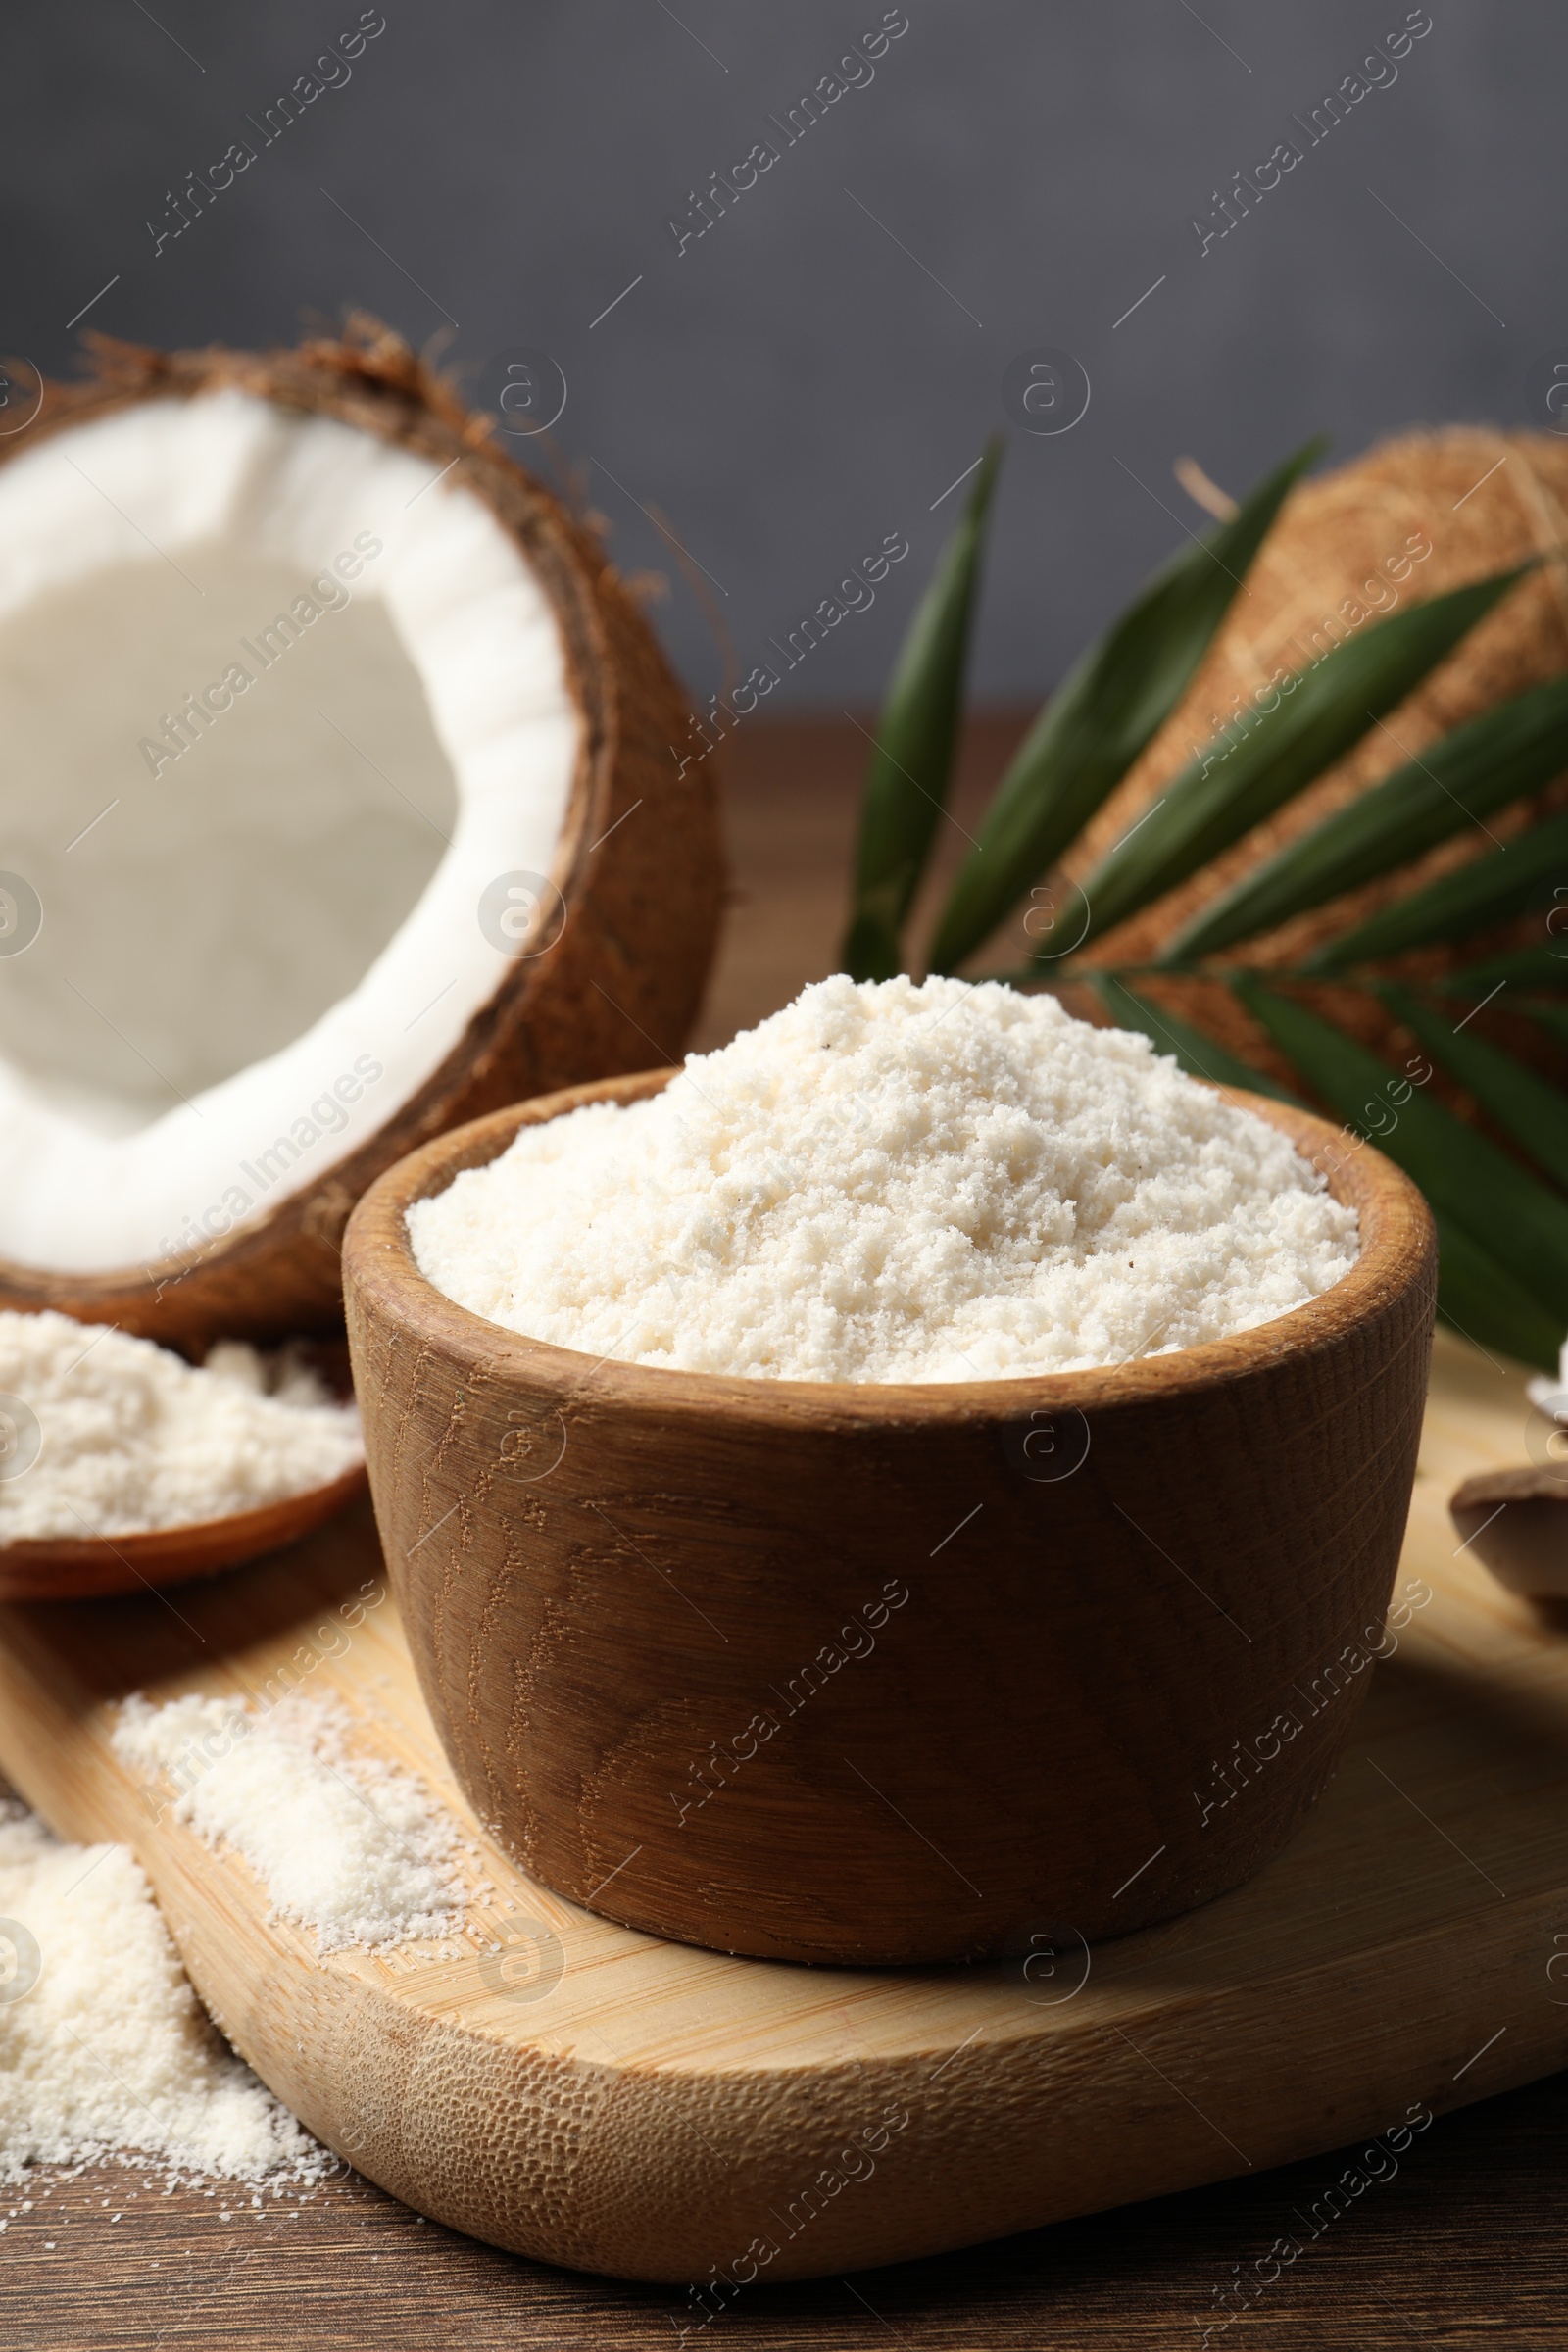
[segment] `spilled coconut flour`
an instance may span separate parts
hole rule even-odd
[[[63,1845],[0,1787],[0,2180],[18,2181],[30,2164],[71,2165],[109,2160],[195,2177],[234,2178],[277,2192],[318,2183],[336,2165],[214,2030],[183,1971],[143,1873],[126,1847]],[[464,1923],[465,1888],[454,1865],[462,1833],[413,1776],[352,1752],[352,1716],[339,1704],[289,1693],[269,1711],[192,1695],[158,1707],[136,1697],[123,1705],[112,1741],[122,1759],[149,1778],[161,1774],[178,1792],[170,1807],[209,1840],[235,1848],[266,1885],[274,1912],[314,1929],[320,1953],[356,1943],[379,1951],[453,1933]]]
[[[0,1311],[0,1402],[15,1423],[17,1398],[33,1418],[17,1443],[35,1459],[0,1478],[0,1545],[28,1540],[124,1535],[200,1522],[256,1509],[335,1480],[364,1459],[357,1409],[336,1403],[322,1381],[286,1351],[269,1360],[239,1342],[220,1343],[200,1370],[153,1343],[105,1327],[84,1326],[60,1313]]]
[[[144,1775],[162,1774],[177,1793],[169,1808],[210,1843],[235,1849],[266,1886],[274,1914],[314,1930],[319,1954],[354,1944],[377,1951],[454,1934],[462,1926],[466,1896],[455,1859],[463,1842],[458,1825],[414,1776],[354,1750],[354,1717],[340,1702],[290,1691],[270,1709],[191,1694],[158,1706],[136,1695],[124,1702],[112,1737],[116,1754]]]
[[[0,1794],[0,2177],[16,2182],[30,2164],[77,2164],[109,2159],[259,2182],[307,2184],[321,2179],[333,2161],[229,2049],[210,2024],[181,1967],[145,1878],[126,1847],[61,1844],[24,1808]]]
[[[842,975],[807,988],[792,1004],[714,1054],[693,1057],[665,1093],[636,1105],[593,1104],[520,1133],[506,1153],[408,1211],[416,1262],[439,1291],[475,1313],[527,1336],[606,1356],[698,1372],[818,1381],[936,1382],[1069,1371],[1195,1347],[1283,1316],[1342,1279],[1357,1257],[1357,1220],[1282,1133],[1189,1078],[1143,1036],[1075,1021],[1054,998],[943,978],[857,985]]]

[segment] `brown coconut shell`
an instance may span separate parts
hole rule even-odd
[[[1371,604],[1389,591],[1373,584],[1415,539],[1430,542],[1431,555],[1411,564],[1393,611],[1535,558],[1545,559],[1396,710],[1304,793],[1170,894],[1096,941],[1081,961],[1092,966],[1137,964],[1155,957],[1200,908],[1445,732],[1568,667],[1568,439],[1472,426],[1424,431],[1383,443],[1342,469],[1300,483],[1289,498],[1188,695],[1063,863],[1081,882],[1193,756],[1276,671],[1304,668],[1333,643],[1333,628],[1376,626]],[[1439,845],[1410,864],[1224,954],[1224,960],[1269,971],[1298,967],[1326,939],[1568,805],[1568,778]],[[1298,1087],[1301,1080],[1224,984],[1181,976],[1138,981],[1149,997],[1190,1019],[1253,1065]],[[1292,982],[1292,992],[1391,1060],[1401,1061],[1409,1043],[1376,999],[1356,989]],[[1428,980],[1487,953],[1541,938],[1528,919],[1473,942],[1423,952],[1382,968]],[[1553,1071],[1559,1059],[1525,1024],[1501,1026],[1497,1039]],[[1071,1007],[1085,1017],[1107,1018],[1089,988],[1069,988]],[[1458,1109],[1474,1110],[1457,1089],[1446,1089]]]
[[[467,409],[452,384],[378,321],[356,315],[344,336],[259,355],[214,348],[170,354],[94,336],[88,382],[46,386],[38,420],[0,448],[5,455],[134,403],[233,387],[290,410],[332,417],[423,457],[480,497],[521,549],[550,600],[562,632],[570,686],[584,718],[581,750],[551,875],[567,910],[558,937],[542,955],[515,963],[441,1066],[373,1138],[270,1213],[196,1252],[96,1275],[54,1275],[0,1259],[0,1307],[55,1309],[134,1332],[199,1356],[219,1335],[268,1339],[341,1327],[340,1237],[354,1203],[379,1173],[431,1137],[523,1098],[677,1058],[700,1004],[716,937],[723,882],[714,774],[706,760],[682,774],[668,748],[686,731],[689,705],[641,612],[593,532],[500,446],[492,420]]]

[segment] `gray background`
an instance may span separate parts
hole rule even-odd
[[[1083,420],[1056,437],[1010,434],[976,661],[976,690],[992,699],[1037,695],[1199,514],[1169,475],[1184,451],[1234,490],[1319,427],[1343,456],[1414,419],[1545,422],[1539,360],[1568,339],[1562,115],[1568,24],[1542,0],[1431,0],[1432,30],[1231,234],[1200,255],[1190,221],[1230,174],[1262,159],[1407,11],[1323,0],[1309,9],[1188,0],[906,0],[909,29],[709,235],[677,255],[667,221],[714,167],[727,167],[884,12],[840,0],[384,0],[385,32],[183,235],[152,251],[171,186],[214,161],[360,11],[276,0],[264,11],[162,0],[75,0],[8,16],[0,133],[8,290],[3,348],[64,369],[81,323],[155,342],[282,340],[360,302],[420,343],[442,330],[473,381],[500,348],[541,345],[564,368],[570,394],[555,439],[588,480],[622,565],[671,574],[659,622],[696,691],[718,682],[713,630],[643,509],[658,508],[688,550],[746,669],[890,530],[908,535],[913,555],[784,682],[771,708],[874,700],[909,607],[962,494],[932,507],[1002,418],[1003,370],[1031,346],[1070,349],[1094,387]]]

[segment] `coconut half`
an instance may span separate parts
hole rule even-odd
[[[380,1170],[431,1134],[522,1096],[677,1056],[698,1004],[716,929],[721,872],[709,775],[669,751],[685,731],[685,701],[597,542],[398,339],[365,322],[346,340],[260,358],[221,351],[168,356],[99,342],[91,384],[47,390],[38,421],[0,448],[0,1304],[50,1305],[195,1348],[220,1332],[266,1336],[325,1325],[339,1310],[338,1241],[352,1202]]]

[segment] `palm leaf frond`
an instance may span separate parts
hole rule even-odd
[[[1527,1018],[1560,1044],[1568,1045],[1568,1005],[1517,996],[1510,1003],[1510,1010]]]
[[[1470,965],[1461,966],[1430,982],[1435,991],[1480,1003],[1508,985],[1544,990],[1553,994],[1568,991],[1568,936],[1564,936],[1559,947],[1549,944],[1507,951]]]
[[[1439,1313],[1458,1332],[1482,1347],[1494,1347],[1523,1363],[1555,1373],[1558,1367],[1560,1327],[1532,1292],[1516,1281],[1493,1256],[1442,1211],[1434,1209],[1440,1242]]]
[[[1091,936],[1102,934],[1171,890],[1295,798],[1354,746],[1373,723],[1398,705],[1525,573],[1523,565],[1421,603],[1342,642],[1315,663],[1276,683],[1274,704],[1190,760],[1152,808],[1105,858],[1082,887],[1092,911]]]
[[[1391,987],[1383,992],[1384,1001],[1435,1059],[1472,1095],[1484,1110],[1559,1185],[1568,1186],[1568,1100],[1560,1090],[1466,1025],[1454,1025],[1446,1011],[1439,1012],[1405,990]]]
[[[1459,940],[1511,919],[1545,898],[1559,875],[1568,894],[1568,814],[1567,810],[1469,863],[1441,876],[1375,914],[1309,958],[1310,969],[1336,972],[1355,963],[1388,957],[1414,948]]]
[[[1265,1095],[1299,1107],[1306,1107],[1300,1098],[1267,1074],[1241,1059],[1200,1029],[1147,1000],[1110,973],[1094,975],[1091,984],[1116,1026],[1145,1033],[1162,1054],[1173,1054],[1187,1074],[1218,1084]]]
[[[1238,995],[1315,1090],[1352,1129],[1405,1168],[1435,1208],[1506,1270],[1554,1316],[1559,1334],[1568,1324],[1568,1202],[1425,1093],[1412,1073],[1398,1073],[1302,1004],[1240,976],[1232,982]]]
[[[1259,485],[1230,519],[1183,551],[1156,574],[1139,599],[1082,658],[1041,712],[998,789],[975,848],[961,868],[932,941],[929,963],[935,971],[954,971],[1005,918],[1082,830],[1181,701],[1292,485],[1326,446],[1320,438],[1306,444]]]
[[[975,486],[906,635],[886,698],[864,787],[852,913],[841,953],[845,968],[857,979],[883,979],[902,970],[901,934],[923,874],[946,805],[962,709],[967,653],[991,494],[1001,455],[1001,441],[993,437],[984,454]]]
[[[1568,678],[1560,678],[1495,706],[1423,751],[1281,852],[1200,913],[1171,946],[1172,956],[1205,956],[1258,934],[1407,863],[1458,831],[1550,783],[1568,764]],[[1397,951],[1364,941],[1367,930],[1380,937],[1378,919],[1333,942],[1313,958],[1314,968],[1342,969],[1348,961]]]

